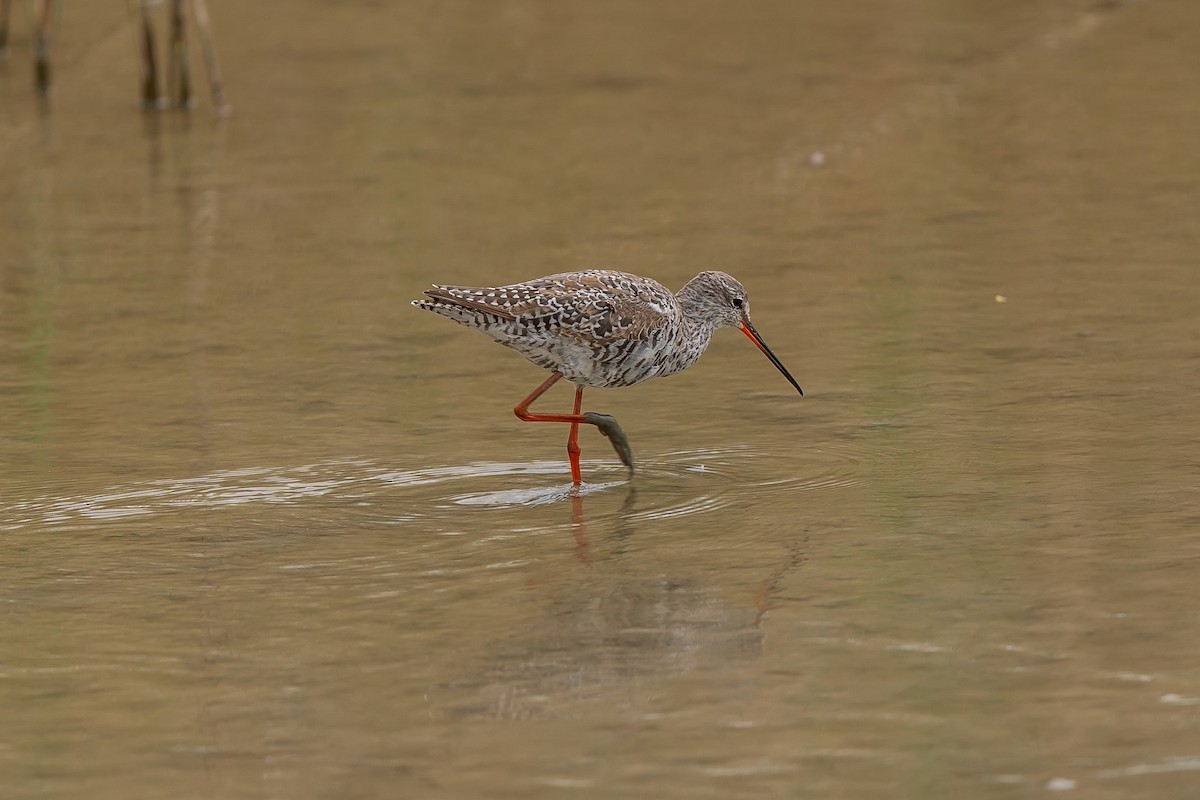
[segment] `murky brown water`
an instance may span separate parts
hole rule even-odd
[[[1200,179],[1199,6],[1186,2],[841,3],[538,3],[290,4],[287,10],[212,0],[234,118],[214,128],[204,103],[191,117],[140,115],[124,4],[66,4],[55,95],[44,114],[31,94],[25,16],[0,80],[0,779],[3,798],[788,797],[1196,797],[1200,790]],[[510,409],[544,374],[481,336],[406,305],[428,282],[501,283],[589,265],[628,268],[678,287],[702,267],[728,269],[751,289],[757,325],[809,394],[801,399],[742,336],[725,332],[696,367],[671,380],[588,394],[587,406],[620,418],[643,468],[629,483],[602,438],[584,430],[586,493],[577,509],[566,495],[565,429],[518,423]],[[568,407],[566,388],[542,401]]]

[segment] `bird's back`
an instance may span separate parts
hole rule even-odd
[[[413,301],[415,306],[436,312],[475,329],[514,349],[539,366],[560,372],[576,385],[623,386],[680,370],[696,359],[691,357],[681,366],[672,362],[677,353],[683,326],[681,305],[673,293],[655,280],[613,270],[588,270],[579,272],[563,273],[500,287],[469,287],[437,285],[425,293],[429,299]]]

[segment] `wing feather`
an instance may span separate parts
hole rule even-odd
[[[671,292],[657,282],[625,273],[606,270],[589,270],[578,272],[557,274],[517,284],[497,287],[473,287],[438,285],[424,293],[437,304],[444,304],[487,315],[496,319],[534,326],[546,334],[567,338],[594,347],[601,347],[620,340],[641,340],[649,337],[679,314],[678,301]]]

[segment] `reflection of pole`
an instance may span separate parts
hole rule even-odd
[[[55,162],[48,154],[52,140],[51,115],[41,117],[43,126],[30,177],[35,181],[24,206],[27,219],[20,229],[28,259],[14,259],[0,271],[12,268],[14,279],[28,269],[32,288],[28,296],[30,304],[27,334],[27,372],[25,379],[31,422],[24,432],[33,449],[32,456],[40,466],[50,463],[56,432],[55,413],[60,404],[55,381],[58,358],[54,310],[60,306],[56,301],[63,278],[59,268],[64,260],[58,251],[60,220],[55,212],[59,208]]]
[[[189,218],[187,272],[188,308],[192,332],[192,368],[198,448],[207,459],[211,454],[213,421],[210,379],[206,356],[211,346],[209,332],[212,313],[208,288],[211,266],[214,260],[215,244],[217,239],[221,196],[219,169],[223,151],[226,126],[224,122],[219,122],[214,126],[211,150],[202,176],[196,182],[202,187],[198,193],[199,203],[195,208],[187,207],[185,216]]]
[[[588,545],[583,514],[583,497],[574,491],[571,496],[572,506],[572,520],[574,536],[576,543],[576,554],[579,561],[585,565],[589,564],[587,553]]]

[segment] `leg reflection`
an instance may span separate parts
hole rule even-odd
[[[633,524],[636,495],[636,488],[629,483],[627,494],[616,516],[612,539],[616,542],[615,555],[624,552],[624,543],[632,535],[634,528]],[[576,556],[582,564],[590,564],[588,553],[587,527],[584,512],[584,498],[582,494],[572,493],[571,497],[572,509],[572,529],[576,544]]]
[[[571,498],[572,504],[572,524],[574,536],[576,543],[576,554],[579,561],[585,565],[589,564],[587,553],[588,543],[586,537],[586,528],[583,513],[583,496],[574,493]]]

